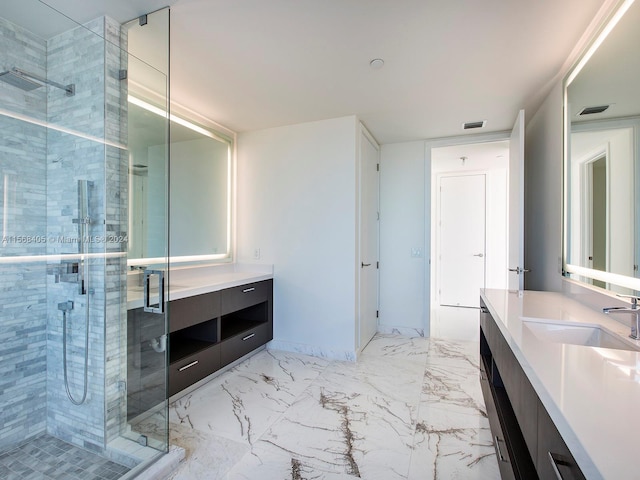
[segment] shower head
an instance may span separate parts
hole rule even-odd
[[[1,73],[0,74],[0,80],[15,87],[19,88],[26,91],[30,91],[42,86],[42,84],[33,81],[25,77],[20,75],[13,71],[6,71]]]
[[[17,68],[12,68],[11,70],[0,73],[0,80],[6,83],[26,91],[30,91],[40,87],[45,84],[50,85],[65,91],[67,96],[71,96],[75,95],[75,84],[64,85]]]

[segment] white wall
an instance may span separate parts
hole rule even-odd
[[[379,330],[389,331],[395,328],[402,332],[406,330],[417,330],[428,335],[427,315],[429,307],[429,277],[425,273],[425,264],[428,260],[430,248],[428,235],[425,238],[425,222],[429,213],[425,211],[425,199],[430,197],[428,176],[425,176],[425,141],[382,145],[381,151],[380,198],[380,313]],[[412,257],[413,248],[420,248],[423,254],[419,257]]]
[[[525,277],[525,289],[534,290],[562,291],[562,221],[563,199],[563,106],[562,83],[558,82],[552,89],[542,105],[527,124],[525,135],[525,267],[531,270]]]
[[[356,184],[357,118],[351,116],[245,133],[238,135],[237,181],[237,261],[254,261],[255,250],[260,249],[260,262],[274,264],[274,346],[281,349],[299,351],[338,358],[355,358],[356,253],[357,199]]]

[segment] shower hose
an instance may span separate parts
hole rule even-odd
[[[80,405],[84,403],[87,397],[88,377],[88,354],[89,332],[89,299],[87,294],[85,312],[86,310],[85,323],[84,361],[84,381],[83,394],[81,400],[76,400],[71,393],[69,385],[67,367],[67,324],[68,320],[67,313],[67,309],[63,309],[63,358],[64,382],[67,395],[70,401],[75,405]]]

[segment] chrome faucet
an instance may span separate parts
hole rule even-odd
[[[640,308],[638,308],[638,301],[640,298],[632,295],[627,295],[617,294],[618,297],[627,298],[631,299],[631,307],[609,307],[603,308],[603,313],[608,314],[612,312],[615,313],[628,313],[634,315],[634,320],[631,326],[631,332],[629,337],[635,340],[640,340],[640,318],[639,314],[640,312]]]

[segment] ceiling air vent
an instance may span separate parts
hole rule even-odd
[[[601,113],[608,109],[611,105],[600,105],[602,106],[597,106],[587,107],[583,108],[579,113],[578,111],[578,115],[587,115]]]
[[[483,128],[486,124],[486,120],[482,121],[470,122],[463,123],[462,127],[463,127],[464,130],[470,129]]]

